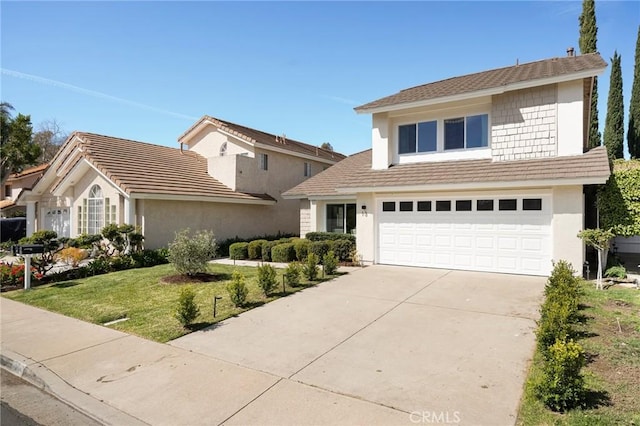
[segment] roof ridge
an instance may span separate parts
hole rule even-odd
[[[155,147],[175,151],[179,151],[179,148],[169,147],[170,146],[161,145],[149,142],[142,141],[126,138],[95,133],[92,132],[74,131],[73,134],[80,136],[84,135],[90,137],[99,137],[113,139],[117,139],[122,141],[141,144],[148,145]]]

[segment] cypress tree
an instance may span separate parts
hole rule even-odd
[[[628,132],[627,135],[628,148],[631,158],[640,158],[640,25],[638,28],[638,34],[636,42],[635,58],[634,73],[629,114]]]
[[[610,159],[623,158],[624,122],[623,124],[624,116],[623,93],[622,85],[621,64],[621,57],[616,51],[611,61],[611,67],[610,84],[604,133],[604,143],[607,148]]]
[[[597,29],[595,11],[595,0],[583,0],[583,8],[582,13],[579,18],[580,29],[579,44],[581,54],[593,53],[597,52]],[[591,99],[590,118],[590,123],[588,133],[588,147],[593,148],[601,145],[601,136],[599,130],[598,110],[597,103],[598,98],[597,85],[597,78],[593,77],[593,87]]]

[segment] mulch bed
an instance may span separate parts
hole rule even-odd
[[[220,281],[226,279],[226,275],[204,273],[200,273],[192,276],[188,276],[179,274],[163,277],[160,281],[167,284],[175,284],[198,283],[204,283]]]

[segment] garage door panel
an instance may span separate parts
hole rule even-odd
[[[476,239],[476,248],[479,249],[494,249],[495,247],[495,241],[494,237],[484,236],[477,236]]]
[[[498,250],[517,250],[518,246],[518,238],[516,237],[498,237]]]
[[[472,235],[458,235],[454,236],[454,247],[457,249],[468,249],[473,248],[473,239]]]
[[[447,235],[436,235],[434,239],[435,244],[435,249],[449,249],[451,246],[451,236]]]

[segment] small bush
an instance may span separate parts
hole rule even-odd
[[[265,240],[260,239],[258,240],[254,240],[250,242],[249,242],[247,250],[248,250],[248,258],[252,260],[262,260],[262,244],[267,241]]]
[[[623,279],[627,276],[627,272],[625,267],[621,265],[617,265],[611,267],[606,270],[604,276],[607,277],[611,277],[616,278]]]
[[[134,267],[138,268],[155,266],[168,263],[168,253],[167,249],[160,249],[154,250],[146,249],[141,251],[132,253],[131,256],[134,262]]]
[[[57,259],[73,267],[77,267],[79,263],[87,257],[87,253],[83,250],[78,248],[72,247],[67,247],[58,252],[56,256]]]
[[[276,271],[274,267],[268,264],[258,267],[258,283],[263,291],[264,295],[268,297],[271,292],[276,285]]]
[[[305,276],[308,280],[313,281],[317,279],[318,274],[319,270],[318,265],[318,256],[314,253],[309,253],[306,260],[303,268],[303,272]]]
[[[346,261],[351,259],[351,253],[355,248],[355,244],[352,240],[346,239],[339,239],[333,241],[333,251],[340,261]]]
[[[545,357],[548,357],[550,346],[554,344],[557,340],[564,340],[570,337],[572,333],[571,322],[571,310],[568,304],[556,301],[546,301],[541,308],[541,316],[536,334],[538,348]]]
[[[324,272],[327,275],[333,275],[336,273],[338,264],[338,259],[333,251],[329,251],[323,258],[323,262]]]
[[[351,241],[355,244],[356,239],[355,236],[356,235],[339,233],[327,232],[308,232],[305,236],[308,240],[313,241],[323,241],[332,240],[347,239]]]
[[[104,257],[100,257],[95,259],[91,262],[86,265],[87,270],[89,275],[92,276],[99,275],[107,273],[111,271],[111,263],[108,258]]]
[[[234,271],[232,274],[232,281],[228,284],[226,288],[230,298],[234,306],[239,307],[243,306],[246,302],[247,297],[248,293],[248,289],[245,283],[246,279],[244,275],[238,271]]]
[[[314,253],[318,260],[319,259],[323,259],[324,255],[328,253],[331,250],[329,241],[323,241],[325,240],[321,241],[316,241],[312,242],[309,248],[309,253]]]
[[[287,263],[296,260],[295,247],[293,243],[283,243],[276,245],[272,248],[271,255],[272,261],[275,262]]]
[[[294,246],[296,254],[296,259],[299,261],[304,261],[306,258],[309,251],[309,248],[311,244],[311,241],[307,239],[299,239],[294,242]]]
[[[584,351],[581,345],[572,341],[558,340],[549,348],[549,356],[543,367],[542,379],[536,386],[536,393],[543,403],[552,410],[563,412],[580,406],[584,400],[585,392],[584,379],[580,372],[585,363]]]
[[[135,266],[135,262],[131,255],[120,255],[119,256],[115,256],[108,258],[111,265],[111,270],[116,271],[124,270],[133,268]]]
[[[199,309],[195,301],[196,294],[191,287],[186,287],[181,290],[175,315],[176,319],[185,327],[192,323],[199,314]]]
[[[229,255],[231,259],[239,260],[248,259],[248,242],[238,242],[232,244],[229,248]]]
[[[265,241],[262,245],[262,260],[267,262],[271,262],[272,260],[272,248],[279,244],[279,242],[277,241]]]
[[[302,271],[301,265],[297,262],[292,262],[286,267],[284,274],[287,284],[292,287],[296,287],[300,284],[300,280]]]
[[[211,231],[198,231],[195,235],[191,236],[188,229],[176,233],[176,238],[169,246],[169,260],[174,266],[178,273],[190,276],[207,271],[208,261],[214,257],[216,252],[216,245],[214,236]]]

